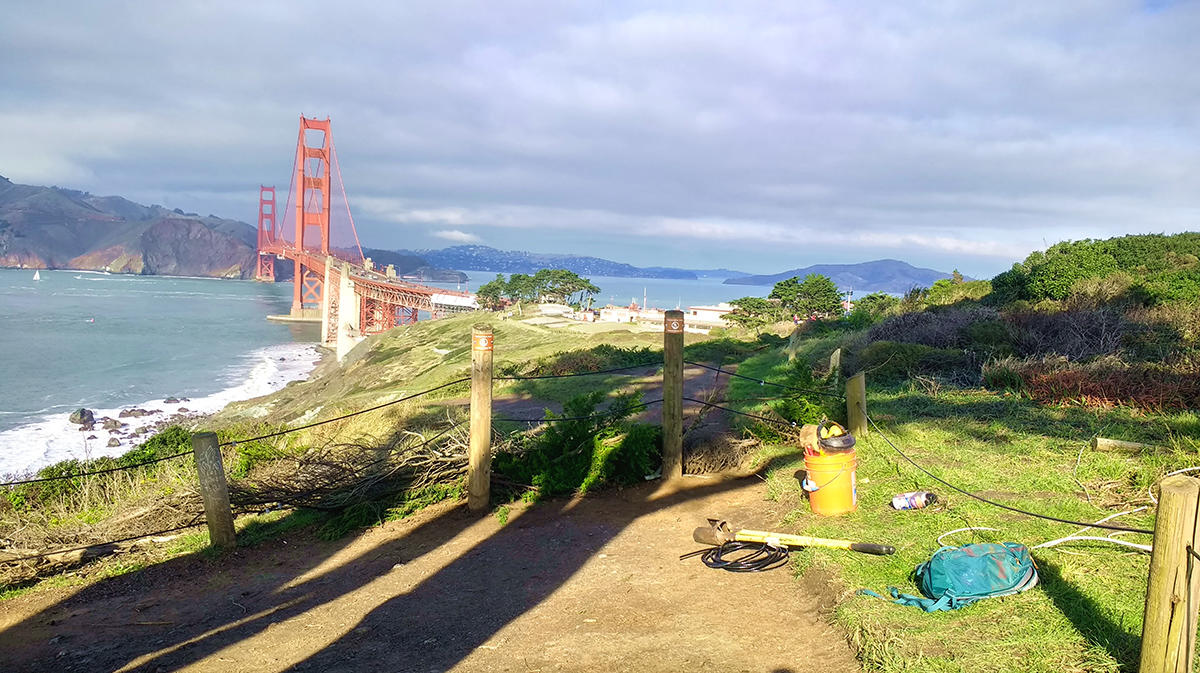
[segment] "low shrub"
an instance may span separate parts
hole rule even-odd
[[[591,348],[561,352],[530,362],[507,363],[498,368],[497,376],[554,376],[584,372],[590,372],[621,367],[661,362],[661,354],[647,347],[628,348],[606,344],[600,344]]]
[[[920,344],[879,341],[868,345],[859,356],[858,363],[862,370],[867,371],[871,380],[886,383],[897,383],[917,375],[939,376],[966,383],[966,379],[976,379],[978,374],[977,366],[971,357],[962,350],[937,348]]]
[[[983,385],[991,390],[1002,391],[1024,392],[1025,390],[1022,374],[1023,369],[1019,360],[1011,357],[989,360],[981,368],[981,380]]]
[[[547,411],[547,419],[589,417],[548,423],[546,429],[539,434],[527,437],[510,450],[496,454],[493,466],[497,474],[514,483],[534,487],[527,497],[533,499],[586,492],[604,485],[619,485],[639,482],[657,467],[661,458],[661,435],[658,427],[628,424],[625,420],[634,413],[639,397],[635,395],[619,395],[609,404],[608,413],[596,416],[596,407],[607,398],[602,390],[574,397],[565,403],[561,416]]]
[[[889,318],[871,328],[867,334],[869,341],[887,341],[922,345],[942,349],[970,347],[972,343],[972,330],[977,323],[985,323],[992,325],[1002,322],[999,312],[989,307],[974,306],[966,308],[951,308],[943,310],[906,313]]]
[[[1113,355],[1096,359],[1087,363],[1074,362],[1062,357],[1031,358],[1023,360],[1009,359],[985,365],[984,382],[990,387],[1022,390],[1035,400],[1045,403],[1075,403],[1091,406],[1125,405],[1151,410],[1200,408],[1200,363],[1185,359],[1170,364],[1142,362],[1126,363]]]
[[[119,457],[102,457],[87,461],[73,459],[59,462],[40,469],[33,477],[39,479],[49,479],[83,473],[119,468],[129,469],[88,477],[80,477],[13,486],[4,490],[4,495],[15,509],[24,510],[65,501],[83,490],[89,483],[93,485],[114,479],[118,475],[143,475],[146,471],[154,469],[157,463],[141,467],[140,464],[191,449],[191,433],[179,426],[171,426]]]
[[[1096,310],[1070,310],[1054,312],[1034,312],[1010,314],[1007,319],[1016,331],[1018,353],[1028,357],[1050,355],[1060,355],[1072,360],[1084,360],[1103,355],[1116,354],[1122,347],[1125,339],[1131,328],[1131,323],[1117,310],[1110,307]]]

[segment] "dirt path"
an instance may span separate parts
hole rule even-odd
[[[344,540],[324,543],[298,534],[213,559],[181,558],[77,590],[41,591],[4,602],[0,617],[0,671],[447,671],[807,671],[818,665],[823,673],[858,670],[841,633],[819,617],[820,589],[793,579],[787,570],[744,575],[707,569],[696,558],[679,561],[678,555],[695,549],[690,530],[717,515],[747,526],[774,527],[785,512],[764,499],[764,484],[754,477],[741,480],[687,478],[674,490],[652,483],[599,497],[513,507],[505,525],[494,515],[472,516],[460,505],[442,505]]]

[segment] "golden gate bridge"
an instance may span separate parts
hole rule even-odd
[[[415,323],[422,310],[434,318],[457,312],[474,310],[477,306],[471,294],[411,283],[398,278],[393,265],[380,269],[363,255],[345,194],[331,131],[331,121],[301,116],[294,167],[282,221],[278,220],[275,187],[260,186],[259,198],[256,280],[275,281],[275,260],[291,260],[294,266],[293,299],[288,320],[320,323],[323,344],[335,348],[339,359],[363,336],[382,332],[397,326]],[[332,246],[330,227],[335,174],[354,242],[354,248]],[[295,226],[287,226],[289,217]]]

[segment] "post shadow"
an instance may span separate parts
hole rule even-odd
[[[601,522],[579,515],[581,508],[594,507],[599,503],[585,499],[573,507],[566,501],[538,504],[405,594],[397,595],[375,608],[341,638],[287,670],[331,672],[368,670],[411,671],[443,671],[451,669],[507,625],[544,601],[570,579],[596,551],[608,543],[636,518],[691,499],[746,486],[744,478],[691,488],[651,501],[645,498],[624,520]],[[539,525],[558,519],[553,544],[546,544]],[[440,610],[432,614],[423,608],[437,604]],[[777,457],[772,464],[792,457]]]
[[[1039,558],[1037,565],[1041,583],[1045,592],[1081,635],[1089,642],[1104,648],[1118,663],[1122,670],[1137,671],[1141,642],[1140,637],[1129,632],[1101,610],[1098,604],[1062,577],[1060,568],[1050,560]]]
[[[98,582],[0,632],[0,670],[37,670],[60,669],[74,661],[83,661],[89,670],[115,670],[143,656],[195,641],[186,649],[195,655],[186,659],[195,660],[267,628],[273,622],[304,612],[338,597],[331,581],[352,566],[367,572],[383,572],[396,561],[379,560],[379,548],[370,549],[345,566],[315,576],[296,586],[288,585],[352,543],[356,536],[347,536],[334,542],[310,544],[309,549],[320,553],[296,556],[282,540],[273,540],[250,551],[234,550],[213,562],[198,554],[175,558],[139,571]],[[113,629],[114,642],[81,649],[67,638],[51,643],[58,631],[79,616],[103,629],[108,621],[125,619],[164,624],[140,628],[136,638],[117,639],[120,629]],[[420,555],[447,541],[476,519],[459,515],[455,509],[425,523],[390,545],[403,543],[409,555]],[[160,601],[143,610],[137,610],[160,592],[171,592],[172,598],[186,585],[193,584],[186,608]],[[272,580],[253,593],[240,592],[239,587],[261,580],[265,573]],[[204,615],[203,619],[178,622],[180,616]],[[206,590],[206,586],[224,586],[222,590]],[[95,614],[96,608],[105,609],[108,614]],[[251,563],[239,563],[254,554]],[[58,657],[60,650],[69,652],[66,657]]]
[[[412,561],[436,549],[480,519],[460,504],[401,536],[365,550],[341,564],[292,586],[293,582],[348,546],[355,537],[314,547],[319,553],[297,558],[281,541],[268,542],[251,552],[237,551],[214,563],[194,555],[175,559],[145,570],[99,582],[0,633],[0,670],[80,667],[87,670],[169,671],[181,669],[266,630],[270,625],[320,607],[390,571],[396,563]],[[447,670],[506,625],[535,606],[564,584],[594,553],[640,516],[691,499],[745,486],[741,478],[693,487],[652,501],[643,498],[644,508],[629,506],[626,519],[580,522],[565,514],[569,509],[602,506],[600,501],[585,499],[574,505],[564,500],[533,505],[518,519],[468,551],[407,593],[387,599],[340,639],[296,665],[293,670]],[[57,624],[68,626],[78,610],[104,610],[109,614],[85,616],[88,621],[127,618],[168,624],[140,628],[137,638],[119,638],[82,649],[69,641],[50,644]],[[136,605],[156,595],[177,597],[185,592],[188,606],[156,604],[135,614]],[[432,600],[451,606],[442,620],[428,618],[421,608]],[[555,538],[549,545],[534,524],[556,521]],[[270,582],[247,594],[239,588],[260,580],[262,572],[275,573]],[[206,590],[205,585],[220,585],[220,590]],[[783,455],[764,468],[789,458]]]

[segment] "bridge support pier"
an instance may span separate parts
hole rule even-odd
[[[355,292],[353,282],[350,275],[350,266],[343,262],[340,271],[340,277],[338,285],[338,327],[336,337],[336,356],[340,362],[350,350],[362,340],[360,320],[361,308],[359,303],[362,299]]]
[[[338,311],[340,295],[340,282],[335,286],[339,288],[338,292],[331,291],[323,293],[321,307],[321,339],[323,344],[328,347],[336,347],[336,337],[338,325]],[[327,286],[331,288],[335,287],[333,279],[335,274],[333,262],[334,257],[326,257],[324,276]]]

